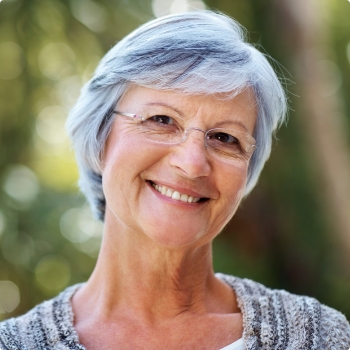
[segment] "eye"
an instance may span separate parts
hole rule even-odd
[[[174,119],[168,116],[164,115],[155,115],[148,119],[148,120],[153,121],[160,124],[170,125],[174,124]]]
[[[231,135],[227,133],[221,132],[216,132],[212,134],[207,136],[208,139],[216,140],[222,142],[222,143],[233,144],[239,144],[239,143],[238,139]]]

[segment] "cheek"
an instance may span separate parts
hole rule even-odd
[[[246,185],[247,177],[248,165],[244,163],[237,163],[232,166],[232,164],[229,168],[225,168],[225,171],[221,171],[219,176],[220,190],[227,194],[230,197],[235,197],[241,194],[243,190],[243,193]]]
[[[113,212],[125,212],[130,206],[137,205],[137,199],[141,189],[145,184],[144,172],[156,164],[159,160],[163,159],[165,150],[161,148],[152,146],[146,142],[140,143],[138,138],[129,134],[125,135],[121,132],[117,138],[116,133],[112,133],[106,144],[106,149],[104,157],[104,164],[102,173],[103,183],[103,189],[107,204]]]
[[[246,186],[247,176],[247,165],[237,165],[236,167],[232,167],[226,173],[221,173],[220,181],[220,193],[222,194],[224,210],[222,211],[230,218],[233,216],[244,195]]]
[[[102,180],[103,190],[106,201],[106,206],[110,208],[114,213],[118,213],[118,216],[123,214],[127,209],[128,188],[129,188],[133,178],[132,169],[130,162],[130,159],[134,159],[135,155],[135,148],[130,146],[131,145],[127,138],[123,138],[122,136],[118,137],[117,131],[113,129],[106,143],[103,162],[104,160],[102,175]],[[123,135],[120,132],[119,135]]]

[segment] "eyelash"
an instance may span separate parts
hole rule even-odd
[[[173,125],[174,123],[174,119],[166,115],[154,115],[147,119],[155,120],[153,121],[160,123],[161,124],[169,125]],[[171,123],[164,123],[156,120],[158,118],[168,118]]]

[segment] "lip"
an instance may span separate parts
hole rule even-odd
[[[197,192],[185,187],[169,183],[161,181],[151,180],[150,179],[146,181],[150,184],[150,186],[153,188],[151,184],[153,183],[161,186],[165,186],[170,188],[181,193],[186,194],[193,197],[203,199],[207,199],[205,200],[211,199],[210,196],[206,195],[203,193],[201,193]]]

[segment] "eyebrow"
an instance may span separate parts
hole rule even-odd
[[[248,133],[249,133],[249,130],[248,129],[242,122],[238,121],[221,121],[223,122],[219,122],[216,126],[216,127],[229,125],[234,124],[235,124],[241,127]]]
[[[171,109],[181,116],[183,118],[184,118],[184,114],[178,109],[166,103],[162,102],[148,102],[150,103],[146,103],[145,106],[162,106]],[[228,120],[224,121],[217,123],[215,128],[225,126],[230,126],[231,124],[235,124],[241,127],[248,133],[249,133],[249,130],[248,129],[242,122],[238,121],[231,121]]]
[[[146,103],[145,106],[161,106],[171,109],[181,116],[183,119],[184,115],[179,109],[178,109],[174,107],[163,102],[149,102],[151,103]]]

